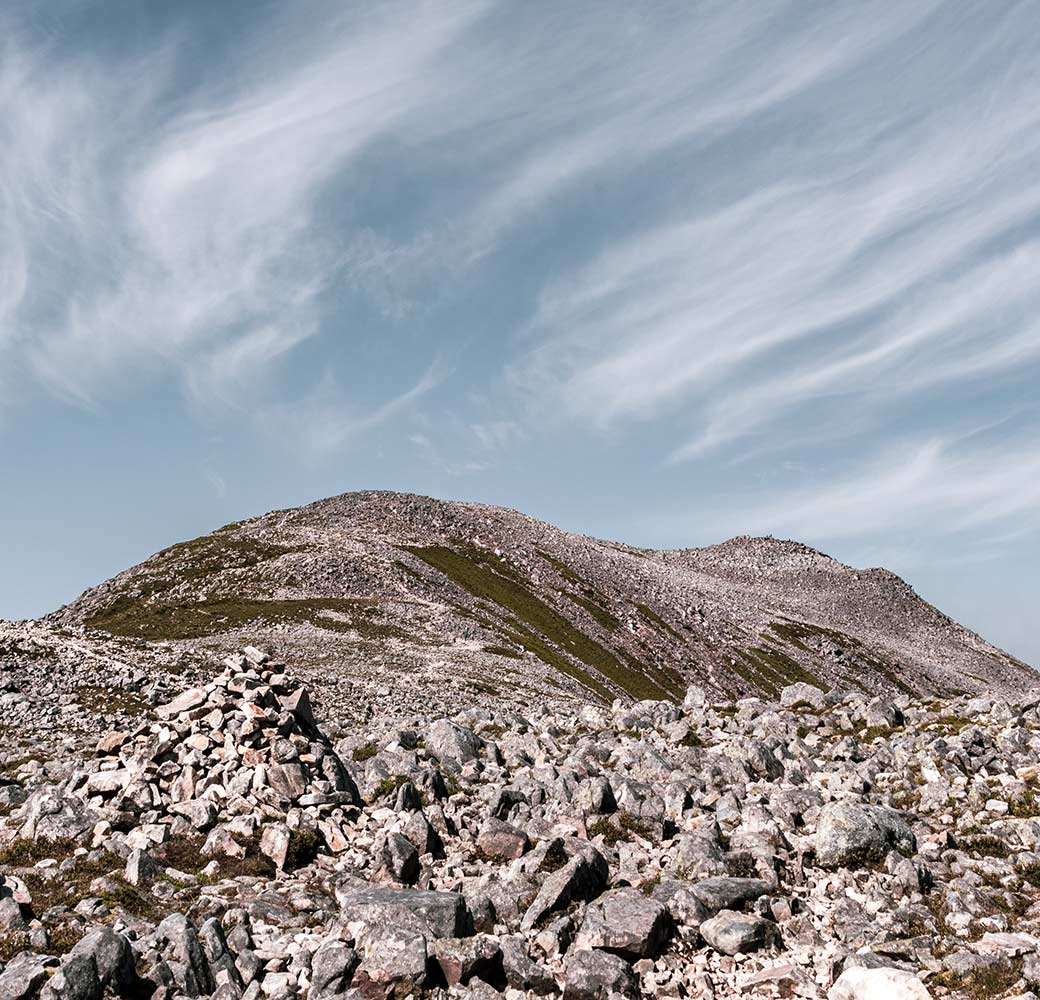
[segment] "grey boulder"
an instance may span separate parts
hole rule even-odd
[[[823,867],[851,867],[880,862],[891,849],[908,854],[916,850],[916,841],[912,832],[900,813],[886,807],[856,802],[840,801],[827,804],[819,816],[815,838],[816,862]]]
[[[595,948],[611,951],[630,959],[635,959],[653,956],[667,939],[672,927],[672,920],[666,905],[633,888],[618,888],[606,892],[588,907],[575,944],[576,948]]]
[[[700,925],[700,933],[706,943],[717,951],[730,955],[741,953],[745,954],[772,946],[778,942],[778,931],[775,924],[756,915],[740,913],[732,910],[724,910]]]

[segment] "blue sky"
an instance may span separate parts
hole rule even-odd
[[[163,546],[244,516],[356,488],[390,488],[511,505],[574,530],[657,547],[707,544],[741,532],[797,537],[855,565],[884,565],[906,576],[924,596],[1009,650],[1040,665],[1040,309],[1040,10],[1034,2],[604,2],[279,3],[13,2],[0,9],[0,616],[36,616]]]

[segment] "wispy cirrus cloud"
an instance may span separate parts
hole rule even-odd
[[[1022,34],[1030,15],[1021,7],[983,25],[955,22],[952,37],[935,24],[925,26],[944,40],[942,54],[922,55],[924,17],[937,9],[905,5],[898,20],[882,22],[867,40],[852,32],[825,71],[843,78],[835,92],[784,90],[777,94],[771,125],[753,108],[727,121],[770,158],[768,174],[757,157],[738,157],[727,165],[728,206],[718,208],[697,198],[692,185],[683,218],[668,214],[621,237],[580,268],[560,275],[546,288],[528,334],[530,345],[510,369],[514,381],[528,391],[565,400],[564,414],[596,427],[667,419],[670,438],[686,427],[685,440],[662,448],[674,461],[705,455],[750,433],[766,433],[779,414],[830,397],[847,416],[850,405],[874,409],[879,395],[902,396],[967,380],[991,380],[1040,360],[1040,339],[1033,321],[1040,299],[1035,283],[1036,238],[1040,195],[1030,180],[1040,162],[1039,112],[1028,96],[1037,82],[1034,61]],[[779,32],[777,43],[789,53],[798,50],[798,34]],[[784,128],[799,130],[797,144],[769,133]],[[928,85],[924,75],[942,70]],[[685,162],[696,173],[697,156]]]
[[[318,331],[329,307],[323,296],[333,284],[351,280],[351,267],[365,261],[350,244],[365,234],[321,215],[320,202],[333,178],[343,178],[373,142],[400,130],[438,98],[432,64],[483,9],[479,2],[403,9],[390,4],[366,17],[342,16],[308,24],[259,21],[255,36],[230,57],[235,75],[215,75],[187,83],[176,28],[141,52],[116,57],[59,50],[13,26],[0,79],[0,127],[6,151],[0,167],[0,189],[4,210],[0,298],[0,348],[63,398],[85,404],[118,392],[128,369],[173,366],[185,372],[191,389],[225,397]]]
[[[1040,529],[1040,449],[1016,435],[1009,440],[982,441],[965,438],[898,441],[874,450],[863,462],[846,462],[843,468],[820,472],[811,485],[793,486],[765,502],[752,500],[709,515],[712,529],[724,534],[753,533],[832,540],[911,536],[939,525],[948,537],[981,533],[993,545],[1010,543]]]

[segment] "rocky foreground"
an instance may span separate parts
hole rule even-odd
[[[317,998],[411,996],[716,997],[824,997],[840,1000],[1031,996],[1040,981],[1040,691],[1011,700],[964,699],[922,703],[792,685],[773,704],[755,699],[712,704],[694,687],[680,706],[662,700],[517,713],[477,705],[449,718],[374,719],[355,729],[317,718],[307,691],[261,651],[250,646],[213,680],[177,692],[173,682],[128,668],[86,706],[64,691],[62,677],[33,682],[30,662],[0,677],[7,744],[0,787],[0,999],[124,997]]]

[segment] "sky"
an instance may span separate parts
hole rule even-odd
[[[0,617],[39,616],[162,547],[233,520],[355,489],[391,489],[508,505],[578,532],[654,547],[705,545],[742,533],[797,538],[855,566],[883,565],[906,577],[924,597],[1009,651],[1040,667],[1040,150],[1040,6],[1032,2],[706,0],[698,2],[450,0],[370,3],[8,0],[0,6]]]

